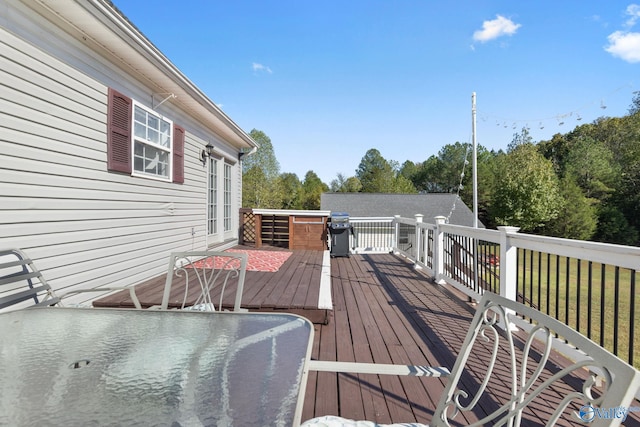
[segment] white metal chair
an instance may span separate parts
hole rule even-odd
[[[34,264],[32,260],[22,251],[18,249],[12,248],[0,250],[0,309],[11,307],[18,308],[55,305],[59,303],[60,299],[54,292],[41,273]]]
[[[588,423],[594,426],[618,426],[626,416],[624,409],[628,409],[640,386],[640,372],[628,364],[571,328],[535,309],[487,292],[480,301],[468,332],[431,421],[431,426],[470,425],[476,426],[493,425],[518,426],[528,424],[522,417],[526,408],[545,409],[540,422],[547,426],[554,426],[561,417],[577,425]],[[373,422],[358,422],[330,416],[317,418],[303,423],[304,427],[327,426],[376,426]],[[494,410],[478,415],[478,404],[482,399],[490,401]],[[507,373],[500,358],[506,358],[509,368]],[[560,341],[571,345],[555,348]],[[504,392],[505,383],[510,390],[507,396]],[[557,351],[561,348],[566,349],[562,355]],[[477,420],[467,424],[466,419]],[[550,394],[556,396],[548,399]]]
[[[241,311],[241,304],[248,258],[247,254],[238,252],[194,251],[196,252],[177,252],[171,253],[164,291],[160,309],[177,308],[183,309],[188,308],[209,311],[216,310],[212,297],[219,294],[218,310],[222,309],[223,299],[227,288],[235,288],[236,292],[233,311]],[[173,289],[173,282],[178,278],[184,278],[185,284],[184,291]],[[195,286],[199,294],[194,302],[189,302],[189,295],[192,294]]]
[[[45,306],[63,305],[63,299],[71,295],[89,292],[105,292],[127,290],[136,308],[142,308],[133,286],[127,287],[104,287],[88,289],[75,290],[64,293],[55,293],[33,261],[23,250],[15,248],[0,250],[0,310],[10,307],[16,309]]]

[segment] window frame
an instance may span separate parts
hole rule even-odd
[[[224,167],[223,178],[223,226],[224,232],[232,231],[233,227],[232,220],[233,220],[232,209],[232,202],[233,204],[232,195],[232,165],[226,162],[223,162]]]
[[[107,99],[107,118],[106,129],[107,135],[106,139],[107,145],[107,171],[114,173],[121,173],[130,176],[134,176],[133,171],[133,119],[134,110],[133,106],[134,100],[112,88],[108,88]],[[170,182],[183,185],[185,181],[184,157],[186,130],[173,121],[172,134],[172,157],[170,161],[170,176],[166,179],[142,173],[134,175],[138,178],[152,179],[161,182]],[[158,113],[152,110],[156,115]]]
[[[219,181],[218,170],[218,159],[212,156],[209,160],[209,165],[207,185],[207,233],[209,236],[218,234],[218,213],[219,209],[218,198],[218,185]]]
[[[173,181],[174,155],[174,125],[173,121],[165,117],[157,112],[138,102],[134,99],[132,102],[132,114],[131,121],[132,125],[131,134],[131,176],[152,179],[167,182]],[[161,175],[153,173],[149,173],[136,169],[136,144],[140,144],[166,153],[167,163],[167,168],[166,175]],[[141,124],[149,134],[149,130],[157,131],[160,138],[163,132],[162,129],[162,122],[166,122],[166,126],[168,133],[166,139],[168,147],[164,146],[161,142],[156,143],[148,138],[145,140],[136,135],[137,124]],[[146,113],[147,123],[142,123],[136,120],[136,112],[138,108]],[[149,116],[153,117],[159,121],[159,128],[155,129],[148,126]],[[143,161],[148,160],[143,157]]]

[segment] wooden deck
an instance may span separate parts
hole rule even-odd
[[[328,325],[315,325],[315,339],[312,358],[320,360],[328,360],[439,366],[452,368],[468,329],[475,309],[464,297],[432,283],[425,275],[414,270],[411,264],[396,256],[375,254],[332,259],[333,317]],[[433,378],[343,374],[310,372],[303,414],[303,420],[326,415],[338,415],[346,418],[371,420],[380,423],[428,423],[441,395],[446,379]],[[570,377],[565,384],[559,384],[544,394],[523,416],[523,426],[542,426],[554,411],[558,402],[570,392],[571,382]],[[483,378],[488,362],[489,349],[474,348],[474,359],[468,365],[468,374],[463,377],[468,391],[476,390]],[[509,371],[502,358],[495,371],[505,373],[490,381],[489,388],[491,396],[509,396],[508,384]],[[485,397],[480,402],[478,410],[461,421],[473,422],[497,408],[497,401]],[[640,426],[640,413],[630,413],[624,425]],[[573,426],[582,424],[574,419],[562,419],[556,425]],[[558,364],[566,362],[558,357]]]
[[[466,298],[431,282],[428,277],[401,258],[390,254],[374,254],[331,259],[331,286],[334,310],[321,313],[328,322],[316,323],[312,358],[325,361],[364,362],[441,366],[451,369],[459,352],[475,310]],[[309,376],[302,419],[328,415],[337,415],[352,419],[364,419],[381,423],[428,423],[441,395],[446,379],[418,377],[311,372]],[[320,251],[296,251],[277,273],[247,272],[244,306],[254,310],[289,311],[308,316],[316,315],[310,295],[316,293],[322,255]],[[570,385],[560,384],[524,413],[523,426],[540,426],[550,415],[559,401],[568,394]],[[506,365],[499,365],[496,369],[505,374],[490,382],[491,397],[481,400],[477,411],[460,421],[474,421],[497,407],[497,398],[510,394],[506,382],[509,374]],[[488,351],[474,348],[474,357],[464,378],[465,386],[472,391],[478,388],[486,368]],[[630,413],[624,425],[640,426],[640,413]],[[126,304],[126,296],[121,295],[119,300],[102,299],[95,305]],[[582,424],[576,420],[568,419],[556,424],[570,426]],[[149,283],[148,297],[152,295],[153,284]]]
[[[323,251],[305,250],[295,250],[277,272],[246,271],[245,282],[242,303],[242,307],[251,311],[270,312],[282,311],[301,315],[316,323],[325,323],[329,320],[330,310],[319,308],[319,297],[323,256]],[[136,286],[136,293],[143,307],[160,305],[166,279],[166,274],[154,278]],[[93,301],[93,307],[115,307],[130,308],[134,307],[128,291],[123,291]],[[182,301],[185,286],[184,279],[174,279],[172,288],[173,301]],[[235,288],[230,286],[223,300],[223,308],[232,309],[234,304]],[[193,286],[187,298],[187,305],[192,305],[199,293],[199,289]],[[264,247],[259,250],[285,250],[272,247]],[[219,294],[212,294],[212,300],[217,301]],[[251,250],[248,246],[241,248]]]

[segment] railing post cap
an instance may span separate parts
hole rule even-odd
[[[498,226],[497,229],[504,233],[517,233],[520,229],[520,227],[510,226]]]
[[[422,214],[415,214],[414,216],[417,222],[422,222],[424,215]]]
[[[436,224],[444,224],[446,221],[446,217],[444,216],[437,216],[433,218],[435,219]]]

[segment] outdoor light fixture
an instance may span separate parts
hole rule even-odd
[[[201,160],[204,166],[206,164],[206,160],[212,156],[214,152],[215,147],[209,142],[205,147],[201,154]]]

